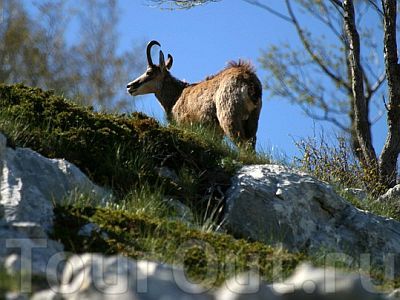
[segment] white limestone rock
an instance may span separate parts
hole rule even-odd
[[[373,287],[369,279],[358,274],[350,274],[341,272],[332,268],[315,268],[308,264],[303,264],[298,266],[294,274],[282,283],[274,284],[270,286],[275,293],[280,296],[280,299],[291,300],[364,300],[383,300],[384,296],[377,292]]]
[[[393,255],[397,264],[400,252],[400,223],[392,219],[379,216],[358,209],[336,194],[332,187],[304,173],[276,165],[255,165],[242,167],[234,178],[231,187],[227,193],[225,220],[225,227],[232,233],[238,236],[264,242],[268,244],[277,244],[282,245],[291,251],[304,251],[312,254],[336,252],[349,254],[355,261],[359,261],[362,254],[370,254],[373,263],[382,267],[385,263],[384,255]]]
[[[54,279],[57,275],[57,266],[48,263],[52,258],[57,257],[64,260],[63,245],[48,238],[48,233],[52,231],[54,213],[53,208],[54,203],[62,201],[67,197],[77,197],[84,194],[102,201],[109,200],[111,196],[109,192],[92,183],[76,166],[62,159],[49,159],[29,149],[23,148],[14,149],[7,147],[6,138],[0,132],[0,264],[5,265],[9,272],[27,272],[37,275],[44,275]]]
[[[116,299],[120,300],[137,299],[144,299],[148,300],[157,299],[171,299],[184,300],[188,299],[211,300],[212,296],[208,294],[206,289],[187,280],[184,273],[181,269],[153,262],[145,261],[135,261],[129,258],[121,256],[112,256],[108,257],[98,254],[85,253],[87,254],[77,255],[70,258],[67,263],[62,276],[61,282],[58,288],[53,288],[59,298],[70,300],[81,299]],[[40,295],[51,295],[55,298],[55,294],[49,291],[33,296],[35,300],[44,299]]]
[[[246,273],[234,277],[226,281],[219,289],[215,294],[215,298],[218,300],[277,300],[281,299],[273,290],[260,280],[258,274],[251,272]]]
[[[0,205],[3,211],[3,217],[7,222],[26,221],[34,222],[44,227],[47,231],[51,229],[53,214],[53,202],[57,202],[61,201],[67,197],[76,194],[85,194],[91,197],[103,199],[104,201],[110,197],[110,193],[94,184],[74,165],[63,159],[48,159],[30,149],[24,148],[19,148],[13,149],[6,147],[6,140],[4,136],[0,134]]]

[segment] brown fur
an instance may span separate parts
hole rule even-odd
[[[254,148],[256,137],[256,133],[258,125],[258,119],[261,108],[261,84],[254,72],[253,68],[250,64],[239,61],[238,63],[234,62],[229,63],[227,68],[201,82],[187,86],[182,92],[172,109],[172,117],[179,123],[187,123],[196,122],[221,127],[222,131],[233,140],[238,143],[243,142],[251,142]],[[238,90],[238,86],[245,87],[246,91]]]
[[[223,70],[216,74],[210,75],[205,78],[205,80],[209,80],[219,75],[228,69],[233,68],[240,68],[244,71],[250,73],[255,73],[255,69],[253,65],[250,62],[239,59],[239,61],[229,61],[227,65]]]
[[[128,84],[128,89],[134,85],[136,94],[140,94],[140,82],[151,82],[143,90],[152,90],[164,108],[169,118],[174,120],[178,123],[198,123],[221,128],[221,131],[238,144],[250,144],[254,149],[256,141],[256,134],[261,106],[262,89],[260,81],[256,75],[254,69],[250,63],[240,60],[236,62],[230,62],[227,67],[218,73],[208,77],[203,81],[191,85],[172,77],[161,58],[159,66],[152,66],[153,74],[149,81],[144,75]]]

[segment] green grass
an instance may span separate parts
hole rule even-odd
[[[54,158],[64,158],[75,164],[97,184],[111,188],[116,196],[112,202],[100,203],[84,195],[77,195],[64,200],[62,204],[55,204],[55,227],[53,238],[61,241],[65,246],[65,250],[77,253],[98,252],[105,254],[123,254],[136,259],[154,260],[184,267],[192,279],[206,286],[215,287],[236,273],[256,267],[265,280],[271,282],[276,276],[273,271],[277,263],[281,263],[282,271],[279,277],[287,277],[301,261],[310,260],[317,265],[322,265],[320,257],[309,257],[300,253],[292,253],[257,242],[241,240],[220,232],[215,232],[223,221],[221,217],[224,203],[223,196],[230,183],[231,177],[241,165],[272,163],[271,153],[257,153],[236,147],[214,130],[200,126],[178,126],[174,124],[164,127],[153,119],[139,113],[123,115],[94,112],[92,108],[79,106],[53,93],[18,85],[0,85],[0,132],[5,133],[10,146],[29,147],[47,157]],[[319,161],[313,159],[318,157],[317,146],[308,151],[302,166],[321,179],[339,182],[339,190],[348,184],[359,183],[347,168],[346,178],[341,175],[345,152],[335,152],[332,160],[325,160],[330,155],[328,149],[322,149],[327,156]],[[396,213],[392,206],[370,202],[361,202],[344,195],[358,207],[392,216]],[[173,201],[179,201],[189,207],[193,214],[190,221],[183,220],[179,209],[172,205]],[[0,293],[13,287],[12,278],[0,271]],[[87,223],[95,223],[102,231],[92,231],[91,236],[81,236],[77,233]],[[376,271],[374,275],[378,279],[383,274]]]
[[[321,180],[329,183],[335,187],[337,193],[348,200],[351,203],[362,210],[366,210],[378,215],[395,218],[400,221],[400,206],[396,203],[378,203],[376,199],[387,190],[380,184],[378,172],[374,167],[362,167],[355,157],[351,148],[347,140],[342,137],[336,137],[335,141],[328,143],[323,134],[318,138],[308,138],[295,142],[303,157],[295,158],[296,167],[308,173]],[[345,191],[346,188],[360,188],[367,192],[367,198],[362,201]]]
[[[239,165],[258,164],[268,164],[273,160],[272,155],[266,151],[260,151],[256,152],[248,148],[235,146],[229,139],[223,136],[220,130],[208,127],[201,124],[192,124],[182,125],[172,124],[169,128],[175,128],[179,130],[183,130],[185,134],[193,136],[196,140],[200,141],[209,148],[224,154],[223,160],[221,163],[227,166],[229,162],[235,171]]]
[[[47,157],[54,158],[64,158],[75,164],[93,180],[100,185],[110,187],[116,192],[123,195],[135,188],[144,185],[161,185],[166,193],[201,207],[200,199],[205,196],[210,185],[218,185],[225,189],[229,184],[230,172],[221,163],[224,157],[224,153],[205,144],[194,136],[176,128],[166,128],[159,125],[155,120],[138,113],[123,115],[96,113],[92,109],[79,106],[50,92],[45,92],[39,89],[17,86],[0,85],[0,131],[7,135],[10,145],[25,147],[29,147]],[[196,181],[195,185],[197,189],[189,199],[184,192],[184,187],[178,186],[167,178],[160,177],[158,171],[161,167],[171,169],[177,174],[186,169]]]
[[[0,267],[0,299],[6,298],[5,297],[6,292],[17,292],[20,286],[20,278],[16,276],[12,276],[8,274],[6,270]]]
[[[49,288],[46,278],[34,275],[29,275],[23,272],[20,274],[11,274],[6,270],[2,267],[0,267],[0,299],[6,299],[6,293],[19,293],[22,291],[30,295],[35,292],[45,289]],[[30,282],[26,281],[30,279]]]
[[[105,254],[112,254],[121,253],[135,259],[143,259],[159,261],[183,267],[191,279],[204,285],[216,287],[237,272],[241,272],[256,266],[266,280],[273,281],[273,264],[278,261],[282,261],[284,276],[289,275],[293,269],[304,257],[300,254],[291,254],[281,249],[271,247],[261,243],[235,239],[227,234],[203,231],[184,224],[178,221],[172,221],[167,218],[157,218],[152,215],[140,210],[136,212],[116,208],[57,206],[55,210],[56,214],[54,236],[64,244],[67,251],[72,251],[77,253],[88,252],[101,252]],[[97,224],[103,232],[95,232],[89,237],[82,237],[77,234],[80,228],[89,222]]]
[[[107,255],[122,254],[135,259],[142,259],[160,262],[182,267],[191,281],[196,282],[206,287],[213,288],[220,286],[225,280],[240,273],[251,269],[259,271],[263,280],[270,282],[288,277],[301,262],[307,261],[318,267],[334,267],[345,272],[356,272],[371,277],[379,290],[387,292],[400,285],[400,278],[390,279],[385,276],[385,271],[374,267],[370,270],[360,270],[357,261],[352,261],[350,265],[346,262],[334,261],[327,261],[327,254],[331,253],[328,249],[315,252],[310,256],[303,253],[292,253],[279,247],[275,247],[259,242],[254,242],[235,238],[230,235],[213,231],[206,231],[195,224],[188,224],[169,218],[174,214],[169,211],[166,217],[164,207],[159,211],[140,209],[139,203],[136,210],[130,210],[115,206],[102,207],[98,205],[84,206],[87,200],[74,205],[58,205],[55,209],[55,229],[52,238],[61,241],[65,246],[65,250],[76,253],[93,252],[99,252]],[[92,232],[91,236],[79,236],[78,231],[87,223],[94,223],[102,230]],[[146,206],[145,202],[140,204]]]
[[[124,196],[122,200],[118,201],[115,203],[111,203],[107,206],[113,209],[121,210],[129,212],[133,212],[146,215],[149,217],[161,218],[165,218],[174,214],[173,208],[169,206],[167,200],[164,196],[162,189],[157,190],[148,186],[142,186],[133,190]]]
[[[367,194],[367,198],[362,200],[351,194],[347,192],[343,189],[338,187],[336,190],[338,194],[344,198],[349,202],[359,209],[371,212],[377,215],[385,217],[392,218],[400,222],[400,207],[397,201],[391,202],[386,201],[384,202],[380,202],[376,201],[376,197]]]
[[[139,113],[124,115],[101,113],[94,112],[92,108],[80,106],[51,92],[19,85],[0,85],[0,132],[6,134],[10,145],[30,148],[49,158],[64,158],[76,165],[99,185],[109,187],[122,196],[143,185],[161,187],[165,196],[171,196],[199,211],[204,210],[209,205],[210,187],[219,187],[223,192],[229,185],[231,176],[242,164],[269,162],[269,158],[243,149],[237,149],[221,138],[213,131],[200,126],[180,127],[174,125],[163,127],[155,120]],[[175,182],[169,178],[160,176],[160,167],[170,170],[179,176],[179,181]]]
[[[0,131],[6,134],[11,145],[29,147],[49,158],[64,158],[75,164],[97,183],[112,188],[117,196],[113,203],[100,204],[85,196],[78,196],[65,200],[63,205],[55,206],[56,215],[54,237],[62,241],[67,250],[79,253],[88,251],[109,254],[122,253],[134,258],[150,259],[184,266],[193,279],[200,280],[204,274],[206,261],[200,245],[206,245],[212,248],[216,265],[210,269],[212,281],[202,282],[207,285],[217,285],[234,273],[235,269],[244,270],[248,267],[249,257],[257,257],[257,264],[266,278],[271,278],[272,263],[279,258],[287,262],[287,274],[298,263],[300,256],[257,243],[236,240],[228,235],[212,232],[218,225],[222,207],[221,196],[229,185],[231,175],[243,164],[269,162],[269,158],[244,149],[238,149],[208,128],[196,127],[160,126],[156,121],[141,114],[124,115],[97,113],[90,108],[82,107],[52,93],[29,87],[0,85]],[[180,201],[194,211],[193,224],[185,224],[176,220],[180,214],[169,202],[171,198]],[[107,235],[94,231],[90,237],[77,235],[80,228],[89,222],[97,224]],[[171,177],[161,175],[161,168],[175,175]],[[190,242],[201,243],[191,247]],[[179,251],[187,251],[187,255],[182,255]]]

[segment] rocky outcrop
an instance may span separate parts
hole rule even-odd
[[[153,300],[162,299],[184,299],[247,300],[318,300],[378,300],[385,299],[381,294],[377,293],[368,279],[358,274],[348,274],[340,272],[332,268],[314,268],[306,264],[299,266],[291,277],[282,282],[270,284],[261,281],[257,273],[252,272],[241,274],[228,280],[215,292],[204,288],[188,280],[183,270],[167,265],[146,261],[137,261],[121,256],[113,256],[107,257],[97,254],[81,254],[70,258],[65,269],[59,286],[55,286],[50,290],[43,291],[34,295],[32,299],[36,300],[59,299],[73,300],[78,299],[116,299],[120,300],[137,299]]]
[[[359,274],[349,274],[341,272],[332,268],[315,268],[307,264],[299,265],[293,275],[281,283],[270,285],[271,289],[277,294],[282,297],[278,299],[293,300],[322,300],[327,299],[354,300],[358,299],[369,300],[373,300],[384,299],[384,296],[377,292],[369,279]]]
[[[269,284],[262,282],[257,274],[251,273],[247,274],[243,274],[224,283],[222,287],[216,292],[216,299],[219,300],[284,300],[367,300],[384,300],[385,296],[377,292],[373,287],[369,279],[358,274],[347,274],[336,270],[332,268],[315,268],[307,264],[303,264],[298,266],[293,275],[282,282]]]
[[[380,205],[384,205],[389,208],[392,211],[398,215],[400,215],[400,184],[399,184],[388,190],[385,194],[381,195],[376,201]]]
[[[265,300],[263,299],[272,300],[280,300],[279,294],[277,293],[265,283],[260,280],[259,274],[251,272],[247,273],[243,273],[228,280],[216,291],[215,295],[215,299],[220,300]]]
[[[49,159],[42,156],[36,152],[26,148],[20,148],[12,149],[6,146],[6,138],[0,134],[0,167],[1,173],[0,189],[1,197],[0,204],[4,213],[3,218],[8,222],[21,221],[38,223],[47,230],[51,230],[53,213],[53,203],[61,201],[67,197],[79,196],[81,194],[86,194],[91,197],[99,198],[103,198],[108,195],[104,190],[94,184],[74,165],[63,159]]]
[[[29,149],[23,148],[13,149],[7,146],[6,138],[0,133],[0,264],[4,265],[9,271],[18,271],[22,270],[42,275],[46,274],[51,277],[56,275],[56,266],[49,264],[50,259],[59,253],[59,260],[63,258],[63,246],[59,243],[48,238],[48,234],[52,229],[54,203],[62,201],[67,197],[73,198],[83,194],[105,201],[110,195],[104,190],[94,184],[74,165],[62,159],[48,159]]]
[[[336,194],[332,187],[306,174],[276,165],[255,165],[244,167],[238,172],[228,193],[226,206],[225,223],[229,231],[237,236],[272,244],[281,244],[291,251],[304,251],[313,254],[345,253],[357,261],[361,259],[368,260],[370,254],[373,263],[382,266],[387,263],[385,257],[398,258],[400,251],[400,223],[392,219],[381,217],[358,209]]]
[[[315,269],[309,266],[302,266],[288,279],[278,284],[267,284],[255,273],[242,274],[227,281],[215,292],[190,281],[182,268],[142,260],[138,261],[122,256],[107,256],[89,253],[71,256],[64,266],[66,257],[61,244],[49,238],[53,223],[53,205],[67,197],[73,200],[83,194],[99,199],[99,203],[106,202],[111,197],[108,192],[92,183],[78,168],[64,160],[48,159],[29,149],[7,147],[5,137],[0,135],[0,264],[14,272],[22,271],[45,276],[52,288],[34,294],[32,299],[146,299],[213,299],[220,300],[247,299],[288,300],[317,299],[321,300],[340,299],[369,300],[382,299],[364,277],[335,272],[329,269]],[[335,194],[329,186],[307,175],[276,166],[252,166],[242,168],[229,192],[226,216],[227,227],[235,234],[266,242],[281,243],[290,249],[320,251],[321,247],[343,251],[354,242],[355,254],[369,246],[374,251],[397,251],[399,237],[399,226],[397,222],[360,211]],[[88,223],[77,234],[89,237],[94,232],[104,234],[96,224]],[[26,294],[9,296],[26,300]],[[28,286],[22,286],[22,292],[30,292],[28,280]],[[190,211],[182,209],[182,216],[188,216]]]
[[[389,202],[391,203],[400,202],[400,184],[397,185],[390,189],[384,194],[380,196],[377,200],[381,202]]]
[[[107,257],[97,254],[84,254],[74,256],[69,259],[63,274],[60,285],[47,291],[43,291],[33,296],[33,299],[37,300],[54,299],[60,298],[69,300],[82,299],[116,299],[120,300],[141,299],[196,299],[203,300],[212,299],[207,290],[198,285],[192,283],[187,279],[183,270],[166,265],[156,263],[147,261],[135,261],[126,257],[120,256],[113,256]]]

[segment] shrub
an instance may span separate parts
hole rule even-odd
[[[351,187],[352,188],[360,188],[366,190],[373,196],[379,195],[385,192],[385,188],[379,184],[379,176],[375,167],[363,168],[356,159],[346,138],[342,137],[336,137],[336,142],[328,143],[322,134],[318,139],[314,137],[301,140],[296,142],[296,146],[300,151],[303,157],[295,158],[296,165],[303,170],[324,181],[337,185],[341,188]]]

